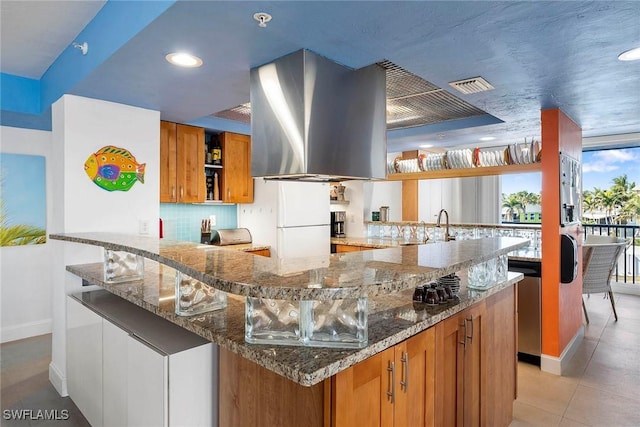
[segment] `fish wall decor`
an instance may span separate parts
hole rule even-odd
[[[143,184],[146,164],[139,164],[131,153],[125,149],[113,146],[106,146],[89,156],[84,165],[85,171],[91,180],[102,189],[109,191],[127,191],[138,181]]]

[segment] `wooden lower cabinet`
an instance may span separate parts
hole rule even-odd
[[[331,396],[331,427],[356,426],[362,427],[375,426],[413,426],[417,427],[434,425],[434,412],[435,330],[431,328],[334,376],[332,383]]]
[[[511,421],[517,379],[515,297],[514,285],[483,301],[436,325],[436,374],[435,378],[436,414],[436,425],[457,426],[508,426]]]
[[[509,426],[516,389],[516,341],[515,285],[476,304],[424,331],[351,367],[312,387],[303,387],[263,368],[227,350],[220,348],[220,393],[219,410],[221,426],[266,426],[271,427],[299,425],[324,427],[445,426]]]
[[[360,246],[346,245],[340,244],[336,244],[336,253],[341,253],[358,251],[362,250]]]
[[[245,251],[252,254],[262,256],[269,257],[271,256],[270,251],[270,249],[261,249],[257,250],[251,250]]]

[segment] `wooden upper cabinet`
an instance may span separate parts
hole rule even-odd
[[[173,203],[177,202],[176,175],[177,160],[176,143],[176,123],[161,121],[160,126],[160,203]]]
[[[160,202],[196,203],[205,202],[204,149],[204,128],[166,122],[161,122],[160,141]]]
[[[204,166],[205,162],[204,151],[204,135],[205,133],[203,128],[178,124],[177,127],[177,173],[178,201],[182,203],[196,203],[205,201],[205,183]]]
[[[251,176],[251,140],[249,136],[227,132],[220,133],[220,140],[222,151],[222,159],[223,165],[221,183],[220,185],[222,201],[226,203],[253,203],[253,180]]]

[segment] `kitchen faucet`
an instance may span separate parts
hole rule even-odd
[[[455,240],[455,236],[450,235],[449,228],[449,217],[448,213],[445,209],[441,209],[439,212],[437,219],[436,227],[441,227],[441,217],[443,212],[445,215],[446,222],[445,227],[445,232],[444,241],[450,241]]]

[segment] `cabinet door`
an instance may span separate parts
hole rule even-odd
[[[253,203],[253,180],[251,176],[251,141],[250,136],[225,132],[220,135],[222,149],[223,173],[223,177],[221,185],[221,196],[223,201],[229,203]]]
[[[177,153],[177,198],[179,203],[197,203],[205,201],[205,188],[204,155],[204,128],[177,124],[176,129]]]
[[[177,202],[177,188],[176,186],[177,172],[176,124],[174,123],[161,121],[160,128],[160,203],[173,203]]]
[[[103,363],[102,367],[103,389],[103,416],[104,426],[128,426],[127,416],[128,398],[126,391],[127,389],[127,355],[125,351],[129,339],[129,334],[107,320],[103,320]]]
[[[380,427],[393,425],[393,413],[395,396],[388,395],[394,391],[396,396],[400,390],[393,385],[394,375],[397,381],[398,370],[394,360],[394,349],[390,348],[355,365],[350,368],[335,375],[332,387],[332,405],[333,409],[332,422],[332,427]]]
[[[434,385],[435,363],[435,328],[431,328],[395,346],[396,390],[397,395],[394,412],[394,420],[395,426],[413,426],[418,427],[434,425]]]
[[[475,304],[463,312],[465,324],[463,331],[466,335],[466,344],[464,347],[464,353],[463,418],[463,426],[479,426],[481,419],[481,375],[483,367],[483,340],[485,333],[485,305],[483,300],[482,302]]]
[[[168,362],[167,357],[132,335],[128,338],[126,351],[127,355],[127,393],[128,401],[127,414],[128,424],[132,426],[149,427],[168,426],[168,392],[167,388]]]
[[[493,426],[508,426],[512,420],[513,410],[513,403],[516,397],[517,380],[517,323],[515,314],[516,302],[515,284],[510,289],[506,289],[486,299],[486,327],[483,331],[482,343],[484,352],[482,386],[482,425]],[[500,333],[494,333],[490,331],[500,331]]]
[[[463,381],[465,352],[464,335],[464,312],[440,322],[436,326],[436,370],[435,377],[436,415],[436,426],[462,426],[463,414]]]
[[[103,393],[102,370],[102,317],[72,298],[67,297],[67,381],[69,395],[73,401],[93,427],[103,426],[103,412],[102,401]]]

